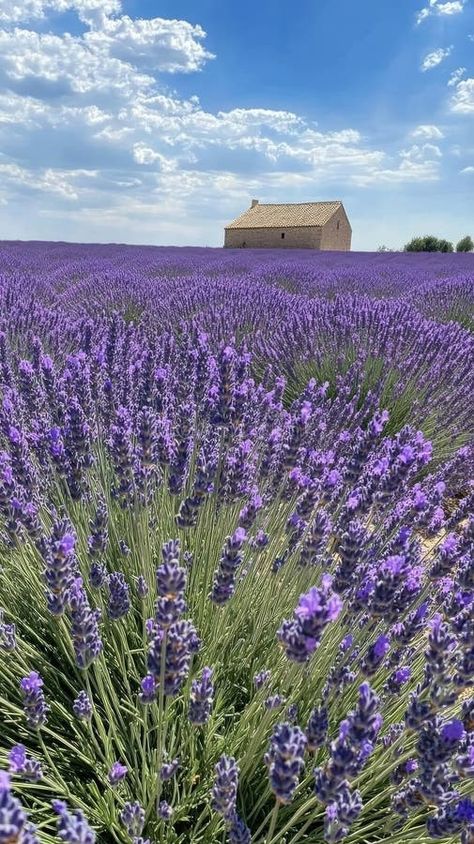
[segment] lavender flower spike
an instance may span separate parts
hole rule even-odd
[[[93,710],[92,704],[86,692],[81,690],[78,695],[73,704],[73,711],[75,715],[79,720],[88,721],[91,719]]]
[[[6,844],[21,841],[25,829],[26,815],[18,799],[11,794],[9,775],[4,771],[0,771],[0,840]]]
[[[42,779],[43,775],[40,762],[36,760],[29,758],[26,753],[26,749],[24,745],[19,744],[14,746],[11,750],[8,757],[9,761],[9,772],[23,776],[27,781],[36,782]]]
[[[124,780],[126,776],[128,771],[127,767],[117,761],[113,763],[113,764],[109,771],[108,776],[109,781],[112,786],[117,785],[120,781]]]
[[[78,810],[70,812],[65,802],[58,800],[53,800],[52,805],[53,809],[59,817],[57,823],[57,835],[60,840],[69,844],[95,844],[96,838],[95,832],[90,827],[82,811]]]
[[[215,767],[215,779],[212,791],[212,808],[226,820],[232,820],[235,812],[237,795],[239,768],[234,758],[222,755]]]
[[[213,672],[211,668],[205,667],[202,672],[201,680],[195,680],[192,682],[190,699],[189,719],[192,724],[197,726],[206,724],[209,719],[212,708],[214,688],[212,681],[212,676]]]
[[[290,803],[299,780],[299,776],[304,766],[304,752],[307,742],[306,737],[299,727],[286,723],[276,724],[270,743],[268,751],[265,755],[264,760],[267,766],[270,780],[270,786],[277,799],[281,803]]]
[[[137,802],[132,803],[126,802],[120,816],[120,818],[128,833],[132,838],[141,836],[145,823],[145,812],[141,805]]]
[[[35,730],[39,729],[47,723],[47,713],[49,709],[46,703],[42,689],[43,681],[37,672],[31,672],[28,676],[22,679],[20,683],[20,687],[23,695],[23,704],[28,727]]]
[[[109,596],[107,609],[109,618],[114,621],[119,620],[127,614],[130,608],[129,587],[122,572],[112,572],[109,576],[108,580]]]
[[[327,624],[336,620],[342,608],[342,602],[339,596],[332,591],[332,579],[329,574],[324,574],[320,588],[314,587],[300,597],[299,603],[294,612],[294,618],[290,620],[285,620],[278,631],[278,638],[285,651],[287,656],[291,661],[304,663],[319,646],[324,629]]]
[[[103,646],[99,630],[100,610],[91,610],[83,584],[82,578],[76,578],[71,586],[69,598],[72,625],[71,631],[77,666],[82,669],[87,669],[103,650]]]

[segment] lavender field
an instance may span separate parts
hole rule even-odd
[[[0,253],[0,843],[143,844],[427,844],[474,844],[474,261],[473,255],[328,253],[106,246],[3,242]]]

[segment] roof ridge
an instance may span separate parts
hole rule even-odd
[[[264,206],[273,206],[304,205],[310,205],[333,204],[342,204],[342,200],[323,200],[321,201],[311,201],[291,203],[286,202],[276,203],[270,203],[258,202],[258,204],[254,206],[254,208]]]

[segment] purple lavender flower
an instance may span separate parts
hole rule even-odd
[[[262,670],[254,675],[253,682],[256,689],[260,689],[264,685],[265,685],[271,676],[271,672],[268,670]]]
[[[95,844],[96,837],[95,833],[89,825],[82,811],[78,810],[70,812],[65,802],[58,800],[53,800],[52,805],[53,809],[58,816],[57,827],[57,835],[60,840],[69,844]]]
[[[348,714],[347,719],[341,722],[338,737],[330,744],[331,755],[329,761],[324,768],[316,768],[314,772],[315,776],[315,792],[317,796],[324,804],[328,805],[334,802],[347,779],[355,777],[362,769],[373,750],[383,719],[378,711],[379,700],[367,682],[359,686],[359,696],[356,708]]]
[[[311,711],[306,728],[307,747],[310,751],[314,751],[323,746],[327,742],[328,725],[328,713],[326,707],[317,707]]]
[[[149,673],[141,682],[141,691],[139,694],[139,698],[140,702],[144,705],[153,703],[156,699],[157,689],[155,678]]]
[[[129,612],[130,604],[129,587],[122,572],[112,572],[108,578],[108,586],[109,592],[107,609],[109,618],[114,621],[121,619]]]
[[[307,742],[304,734],[299,727],[286,723],[276,724],[264,761],[268,770],[270,782],[270,786],[278,801],[282,803],[290,803],[298,783],[300,774],[304,766],[304,752]]]
[[[162,552],[164,563],[156,570],[156,579],[158,596],[155,615],[157,623],[163,628],[168,628],[180,618],[186,610],[186,605],[184,597],[187,575],[186,570],[178,565],[179,557],[179,540],[171,540],[163,546]]]
[[[178,693],[188,675],[192,656],[195,651],[196,637],[196,631],[191,622],[182,620],[176,622],[166,631],[158,629],[150,645],[148,656],[148,670],[158,682],[161,674],[162,646],[163,637],[166,637],[164,683],[164,690],[166,695],[173,696]]]
[[[290,704],[287,709],[286,712],[286,718],[287,718],[289,722],[294,723],[297,721],[298,717],[298,705],[296,704]]]
[[[242,819],[235,813],[228,827],[228,844],[251,844],[251,834],[249,829]]]
[[[116,474],[117,483],[113,489],[113,493],[124,510],[133,503],[135,495],[135,462],[132,438],[132,426],[130,414],[126,407],[120,406],[116,412],[115,422],[110,429],[111,438],[110,445],[110,451]]]
[[[377,639],[375,643],[371,645],[362,664],[363,673],[368,677],[372,677],[376,672],[383,661],[390,647],[390,640],[386,635],[380,635]]]
[[[235,579],[237,570],[242,561],[242,557],[241,550],[247,538],[246,532],[243,527],[239,527],[232,536],[227,537],[225,545],[215,574],[211,596],[213,602],[219,604],[224,604],[231,598],[235,590]]]
[[[47,723],[47,713],[49,709],[46,703],[42,689],[43,681],[37,672],[31,672],[28,676],[22,679],[20,683],[20,687],[23,695],[23,704],[28,727],[35,730],[39,729]]]
[[[173,810],[171,806],[165,801],[161,801],[158,808],[158,814],[161,819],[165,821],[169,821],[173,814]]]
[[[75,536],[70,532],[70,525],[65,521],[54,523],[52,535],[45,551],[46,555],[44,576],[47,587],[47,594],[48,608],[53,615],[60,615],[64,612],[68,598],[69,588],[75,574],[74,556],[75,542]]]
[[[128,768],[120,763],[119,761],[115,761],[111,767],[108,773],[108,780],[113,787],[123,780],[124,780],[128,772]]]
[[[263,500],[260,494],[256,491],[255,491],[246,505],[241,509],[239,516],[239,527],[240,527],[247,531],[251,528],[255,520],[257,513],[261,508],[263,504]]]
[[[27,756],[25,745],[19,744],[13,747],[8,755],[9,763],[9,773],[18,774],[22,776],[27,780],[33,782],[37,782],[42,779],[43,775],[40,762]]]
[[[130,837],[136,837],[141,836],[145,823],[145,812],[140,803],[136,802],[133,803],[127,802],[120,814],[120,818],[122,823],[125,827]]]
[[[264,704],[265,709],[269,710],[269,711],[281,708],[286,702],[286,698],[278,694],[274,694],[276,695],[272,695],[265,699]]]
[[[85,691],[81,690],[78,695],[73,704],[73,711],[78,720],[88,721],[92,718],[93,707],[88,695]]]
[[[259,529],[251,541],[251,547],[257,551],[260,551],[268,545],[269,541],[269,537],[267,533],[263,529]]]
[[[214,687],[212,681],[212,676],[213,672],[211,668],[205,667],[202,672],[201,680],[193,680],[191,687],[189,714],[189,719],[192,724],[198,726],[206,724],[208,721],[211,713],[213,702]]]
[[[7,652],[13,652],[16,648],[16,626],[12,623],[5,623],[3,620],[4,617],[2,608],[0,611],[0,650]]]
[[[0,840],[5,843],[22,841],[25,829],[26,819],[26,815],[18,799],[11,794],[9,774],[0,770]]]
[[[442,839],[461,834],[461,838],[462,844],[471,844],[474,830],[474,802],[468,798],[464,798],[456,802],[451,802],[446,806],[439,808],[434,816],[428,819],[427,824],[427,831],[431,838],[438,839]]]
[[[347,781],[344,781],[340,787],[336,799],[328,804],[326,808],[324,826],[324,840],[330,844],[341,841],[348,834],[350,825],[356,820],[360,813],[362,808],[362,799],[359,791],[352,791]]]
[[[93,558],[97,558],[104,554],[107,546],[108,538],[108,512],[104,501],[99,501],[94,519],[90,522],[91,534],[88,538],[89,555]]]
[[[145,578],[141,575],[137,578],[137,583],[136,587],[139,598],[143,600],[147,596],[149,592],[149,588]]]
[[[278,632],[278,638],[290,660],[297,662],[306,662],[319,645],[324,628],[331,622],[336,620],[342,608],[342,600],[331,590],[332,578],[328,575],[323,575],[321,588],[313,587],[307,593],[302,595],[294,612],[294,619],[284,621]]]
[[[235,813],[239,773],[239,768],[234,758],[222,755],[215,767],[215,778],[212,793],[212,808],[227,821],[232,821]]]
[[[326,543],[331,527],[331,522],[328,515],[325,510],[320,509],[316,514],[307,531],[301,552],[299,562],[301,566],[307,566],[315,564],[325,547]]]
[[[91,563],[89,574],[89,583],[93,589],[100,589],[104,584],[107,578],[107,571],[105,567],[102,563],[96,561]]]
[[[169,762],[162,765],[160,773],[160,777],[162,781],[166,781],[172,778],[178,769],[179,765],[179,761],[177,758]]]
[[[69,600],[71,620],[71,632],[77,666],[82,669],[87,669],[103,650],[103,646],[99,630],[100,610],[91,610],[81,578],[76,578],[69,591]]]
[[[411,670],[409,666],[404,666],[397,669],[389,678],[387,682],[387,689],[393,694],[397,694],[403,685],[405,685],[409,680],[411,676]]]

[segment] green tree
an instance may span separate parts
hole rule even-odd
[[[413,238],[410,242],[405,245],[404,250],[408,252],[453,252],[453,244],[444,239],[439,239],[432,235],[424,235],[426,236]]]
[[[451,253],[454,251],[453,244],[450,242],[444,239],[440,239],[438,242],[438,247],[437,251],[445,253]]]
[[[461,239],[458,243],[456,247],[456,252],[463,252],[465,253],[474,251],[474,242],[471,236],[467,234],[467,236]]]

